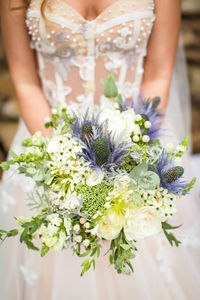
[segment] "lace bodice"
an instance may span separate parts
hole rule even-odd
[[[42,0],[32,0],[30,6],[27,11],[27,17],[26,21],[31,37],[31,47],[36,50],[39,68],[39,73],[45,95],[51,106],[56,106],[59,102],[78,103],[84,106],[99,102],[104,88],[99,79],[106,78],[109,72],[114,72],[118,84],[119,90],[128,98],[136,97],[139,91],[143,72],[143,60],[146,54],[147,44],[152,28],[154,18],[154,5],[153,0],[119,0],[110,5],[104,10],[92,21],[87,20],[76,10],[64,0],[49,0],[45,9],[46,21],[42,18],[40,8]]]

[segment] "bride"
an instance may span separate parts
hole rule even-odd
[[[180,0],[83,0],[30,0],[0,0],[2,34],[11,76],[15,87],[22,118],[11,149],[17,153],[22,152],[21,141],[38,130],[44,135],[50,135],[50,130],[44,128],[44,118],[51,115],[51,110],[59,103],[66,103],[70,108],[81,111],[103,99],[103,86],[100,82],[100,78],[106,78],[109,72],[114,72],[119,90],[128,99],[136,98],[141,89],[147,98],[159,95],[162,100],[160,108],[166,110],[165,125],[170,135],[166,142],[178,142],[188,132],[189,108],[184,100],[187,96],[186,80],[182,81],[184,75],[183,64],[179,55],[174,66],[180,27]],[[0,300],[49,300],[60,299],[123,300],[128,299],[147,300],[173,299],[180,300],[192,300],[199,299],[200,291],[200,257],[198,249],[200,242],[196,234],[198,230],[199,207],[195,191],[179,203],[179,211],[172,223],[184,223],[178,234],[183,243],[178,249],[170,248],[165,239],[159,236],[137,243],[139,250],[137,257],[134,262],[135,274],[129,277],[117,275],[113,269],[108,267],[107,259],[102,255],[97,264],[96,271],[90,271],[80,279],[80,258],[72,256],[70,251],[66,250],[56,254],[49,254],[44,258],[40,258],[39,254],[29,251],[15,239],[8,240],[0,249]],[[15,224],[13,216],[29,214],[25,209],[25,195],[31,188],[32,182],[11,170],[4,175],[1,185],[0,220],[0,227],[9,228]],[[185,157],[184,163],[189,177],[189,160]]]

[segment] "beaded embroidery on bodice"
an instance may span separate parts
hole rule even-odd
[[[45,9],[46,21],[42,18],[40,8],[42,0],[32,0],[28,9],[26,23],[29,29],[31,36],[31,47],[36,50],[39,68],[39,73],[45,95],[51,106],[55,107],[59,102],[76,103],[84,107],[99,102],[102,96],[104,87],[100,82],[100,78],[107,78],[109,72],[114,72],[120,92],[127,98],[133,98],[139,94],[140,87],[143,71],[143,60],[146,54],[148,40],[151,33],[153,22],[155,18],[154,13],[154,5],[153,0],[119,0],[114,2],[104,10],[92,21],[87,20],[76,10],[64,0],[49,0]]]

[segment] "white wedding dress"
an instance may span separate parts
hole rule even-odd
[[[41,258],[39,253],[28,250],[15,238],[6,241],[0,248],[0,300],[119,300],[195,300],[200,299],[200,257],[199,249],[200,245],[199,232],[200,206],[198,195],[196,189],[178,203],[179,211],[171,221],[172,224],[184,224],[176,234],[182,241],[180,248],[172,248],[162,234],[137,243],[138,252],[133,262],[135,271],[130,277],[118,275],[112,267],[108,267],[108,257],[104,257],[105,249],[102,249],[102,256],[97,262],[96,271],[90,270],[82,279],[79,275],[81,259],[74,256],[67,250],[55,254],[50,252],[46,257]],[[110,71],[114,72],[120,92],[128,98],[133,98],[137,96],[140,90],[143,71],[143,60],[146,54],[147,45],[155,18],[154,11],[154,4],[152,0],[119,0],[108,7],[93,21],[86,20],[64,0],[49,1],[46,10],[46,22],[41,16],[40,10],[41,0],[32,0],[27,13],[27,26],[32,38],[31,47],[37,52],[38,69],[44,94],[51,107],[56,107],[57,104],[66,102],[70,108],[77,110],[83,110],[97,102],[101,101],[104,87],[100,82],[100,78],[106,78]],[[175,141],[177,144],[189,131],[189,103],[184,101],[188,95],[186,80],[182,81],[184,73],[180,66],[184,67],[184,62],[178,61],[179,55],[175,66],[168,109],[166,115],[164,127],[168,129],[169,135],[167,142]],[[21,175],[17,175],[12,169],[5,173],[0,188],[1,195],[0,202],[0,228],[10,229],[16,227],[13,216],[29,215],[26,205],[25,195],[31,188],[33,183]],[[19,154],[22,150],[21,141],[30,134],[21,119],[17,133],[12,145],[12,150]],[[189,154],[185,154],[183,163],[188,181],[192,178]]]

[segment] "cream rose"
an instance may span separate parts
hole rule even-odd
[[[149,236],[154,235],[160,232],[161,230],[161,221],[157,214],[157,213],[154,208],[147,206],[139,208],[138,207],[132,208],[128,210],[126,215],[125,216],[124,232],[127,239],[128,240],[137,240],[142,239]]]
[[[124,220],[123,214],[115,212],[113,209],[109,209],[106,213],[102,218],[100,223],[98,225],[97,230],[97,234],[98,236],[107,240],[111,240],[117,238],[123,226]]]

